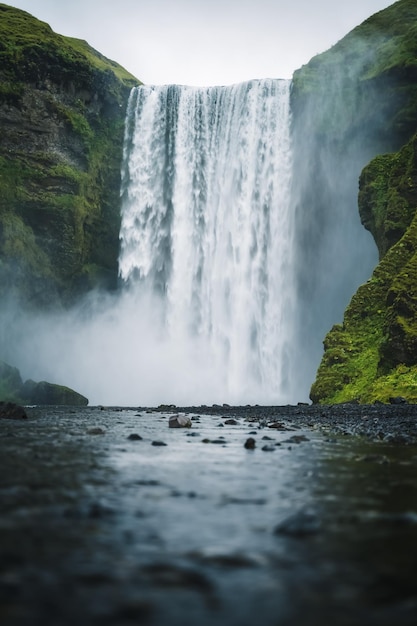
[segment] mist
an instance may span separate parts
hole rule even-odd
[[[71,310],[44,314],[24,311],[13,300],[3,306],[0,315],[0,351],[7,362],[19,368],[23,379],[44,380],[70,387],[88,397],[90,405],[153,406],[165,403],[183,405],[213,402],[215,397],[223,402],[226,395],[222,378],[224,371],[208,360],[208,353],[202,343],[185,341],[182,337],[169,337],[164,331],[160,313],[162,308],[157,296],[134,293],[128,290],[114,297],[97,291]]]

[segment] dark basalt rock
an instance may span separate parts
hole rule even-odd
[[[251,437],[247,439],[244,445],[245,448],[250,450],[255,449],[256,445],[256,440]]]
[[[27,415],[25,409],[21,406],[17,404],[10,402],[0,402],[0,418],[16,420],[27,419]]]

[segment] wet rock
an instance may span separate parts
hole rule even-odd
[[[266,504],[267,500],[263,498],[242,498],[229,496],[225,496],[222,501],[223,504],[229,504],[248,505],[252,505],[261,506]]]
[[[157,447],[163,447],[168,445],[165,442],[157,440],[154,440],[151,445]]]
[[[257,567],[259,563],[253,558],[242,553],[227,553],[217,552],[211,553],[197,552],[189,554],[191,557],[202,562],[221,567],[233,569],[248,568]]]
[[[309,441],[309,438],[303,435],[296,435],[292,436],[287,440],[283,443],[293,443],[300,444],[298,443]]]
[[[191,420],[188,416],[180,415],[174,415],[169,418],[169,428],[188,428],[192,426],[192,424]]]
[[[231,419],[227,419],[225,422],[226,425],[238,425],[238,421],[232,418]]]
[[[406,445],[412,443],[411,439],[408,435],[399,433],[400,434],[388,434],[388,435],[384,437],[384,441],[388,442],[389,443],[401,445]]]
[[[318,533],[321,527],[321,524],[319,519],[315,513],[310,511],[300,511],[281,522],[274,530],[274,534],[300,538]]]
[[[27,415],[25,409],[21,406],[17,404],[10,402],[0,402],[0,418],[16,420],[27,419]]]
[[[275,422],[268,424],[268,428],[284,431],[288,430],[288,429],[283,423],[279,422]]]
[[[251,437],[247,439],[244,445],[245,448],[250,450],[255,449],[256,445],[256,440]]]
[[[275,451],[275,446],[273,445],[267,444],[262,447],[262,451],[268,452],[272,452]]]
[[[407,399],[401,396],[396,396],[398,397],[390,397],[389,400],[390,404],[397,405],[403,404],[407,404]]]
[[[144,439],[140,436],[140,435],[136,433],[133,433],[128,436],[128,440],[133,441],[140,441]]]
[[[143,567],[143,572],[150,577],[153,583],[161,587],[173,587],[198,590],[205,592],[212,592],[213,586],[209,578],[203,573],[198,570],[183,567],[168,563],[153,563]]]
[[[382,464],[387,464],[389,463],[389,459],[384,455],[376,454],[366,454],[368,455],[361,456],[356,459],[359,462],[375,463]]]
[[[100,519],[106,517],[115,515],[115,511],[112,508],[95,501],[90,507],[88,515],[92,519]]]
[[[93,428],[92,428],[87,431],[87,434],[92,435],[103,435],[105,434],[105,430],[101,428],[97,427]]]

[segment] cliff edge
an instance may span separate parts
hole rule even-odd
[[[83,41],[58,35],[45,23],[20,10],[0,3],[0,299],[13,295],[26,303],[43,308],[59,304],[68,305],[81,294],[98,285],[111,288],[116,286],[120,209],[119,189],[126,103],[131,87],[140,83],[119,65],[101,55]]]
[[[373,235],[378,249],[379,262],[370,279],[357,290],[345,312],[342,324],[335,325],[324,340],[324,353],[310,396],[313,401],[327,404],[354,401],[365,403],[377,401],[387,402],[393,397],[401,396],[410,402],[417,402],[417,80],[417,4],[412,0],[402,0],[367,20],[328,52],[316,58],[298,74],[296,86],[302,99],[316,98],[322,84],[328,81],[336,64],[345,68],[350,77],[349,105],[338,113],[333,110],[326,122],[322,111],[318,113],[321,129],[341,151],[359,140],[369,148],[371,158],[362,171],[359,181],[359,210],[362,223]]]

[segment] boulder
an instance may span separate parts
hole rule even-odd
[[[169,428],[188,428],[192,426],[191,420],[189,417],[181,415],[174,415],[169,418]]]
[[[17,404],[10,402],[4,402],[0,401],[0,418],[16,420],[27,419],[27,415],[24,408]]]

